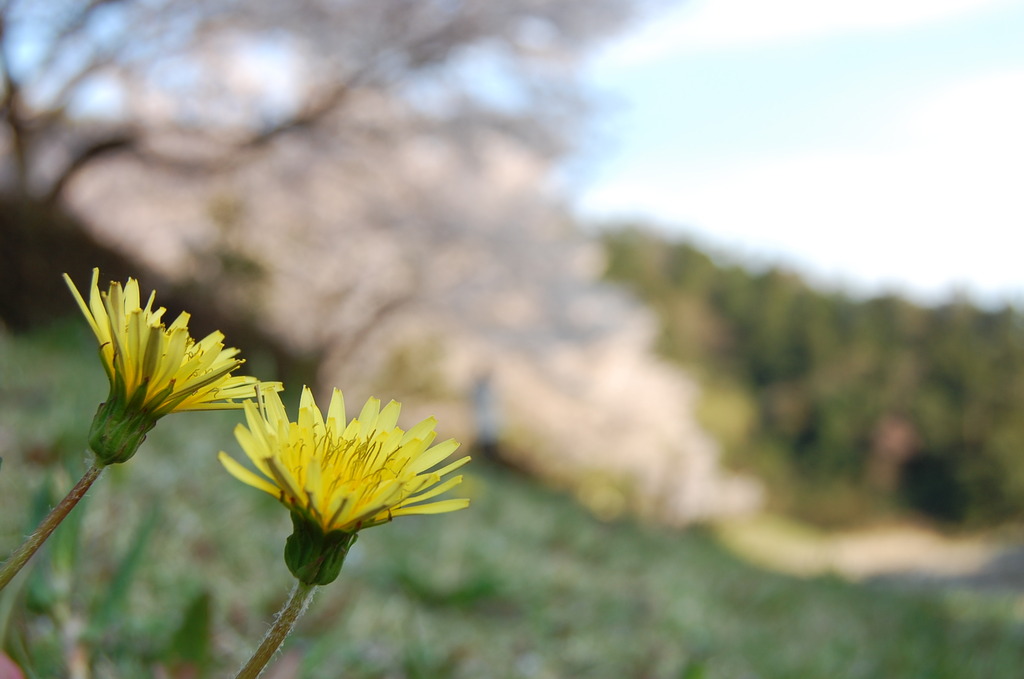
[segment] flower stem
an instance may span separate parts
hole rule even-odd
[[[78,482],[58,504],[52,509],[35,530],[16,551],[12,553],[0,568],[0,591],[4,588],[22,568],[63,520],[84,496],[105,467],[94,465],[89,468]]]
[[[236,676],[236,679],[256,679],[263,671],[270,660],[293,628],[298,619],[304,612],[311,600],[316,586],[297,581],[288,601],[279,612],[273,624],[256,651]]]

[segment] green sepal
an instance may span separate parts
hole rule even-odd
[[[337,578],[349,550],[357,538],[357,534],[343,531],[332,531],[325,534],[318,522],[313,521],[294,511],[291,514],[294,531],[287,539],[284,553],[286,564],[293,575],[302,583],[312,585],[326,585]]]
[[[126,462],[135,454],[149,432],[155,425],[160,416],[140,409],[134,409],[122,399],[113,396],[100,405],[94,418],[89,433],[89,446],[96,456],[98,464],[107,465]]]

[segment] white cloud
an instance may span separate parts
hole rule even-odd
[[[606,190],[598,187],[582,201],[587,214],[636,214],[691,227],[735,251],[787,259],[829,281],[845,280],[873,290],[890,285],[927,298],[961,286],[987,296],[1015,295],[1024,300],[1024,273],[1019,260],[1024,248],[1024,127],[1024,71],[1009,71],[954,83],[904,114],[899,144],[847,149],[839,147],[795,155],[758,159],[718,170],[680,164],[674,173],[655,171],[646,176],[632,169],[629,184],[610,178]]]
[[[637,31],[608,46],[599,58],[602,68],[632,67],[684,51],[758,46],[803,40],[825,38],[846,34],[897,29],[960,17],[1004,5],[1011,5],[1014,0],[860,0],[856,2],[833,0],[690,0],[673,12],[655,17]]]
[[[1017,69],[990,73],[953,83],[919,104],[907,118],[906,126],[908,133],[924,142],[929,140],[974,148],[992,148],[1003,155],[1010,156],[1024,151],[1024,70]]]

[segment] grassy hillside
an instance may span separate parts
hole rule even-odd
[[[673,532],[629,522],[600,523],[561,494],[475,463],[466,485],[474,504],[467,511],[436,517],[408,517],[362,534],[339,580],[322,590],[277,662],[278,679],[591,677],[596,678],[909,678],[1018,677],[1024,662],[1024,634],[1017,597],[962,593],[910,592],[851,584],[834,577],[802,580],[759,570],[732,557],[704,530]],[[69,676],[75,661],[91,668],[94,677],[155,678],[161,666],[174,676],[230,676],[260,637],[291,585],[280,553],[290,528],[286,513],[272,499],[229,478],[214,458],[220,448],[235,452],[232,430],[237,414],[174,414],[160,423],[135,459],[100,478],[77,517],[0,597],[0,633],[5,651],[40,679]],[[106,386],[90,339],[78,319],[29,337],[0,336],[0,500],[0,555],[12,550],[48,487],[61,493],[81,470],[82,438]]]
[[[888,513],[912,512],[954,525],[991,525],[1024,519],[1024,346],[1024,316],[1018,308],[981,309],[962,299],[928,308],[891,295],[862,301],[833,291],[819,291],[793,273],[780,269],[751,270],[710,255],[691,244],[636,227],[607,231],[608,277],[629,286],[658,313],[662,323],[661,351],[699,374],[704,386],[703,420],[725,446],[731,464],[753,471],[769,483],[777,508],[823,524],[853,523]]]

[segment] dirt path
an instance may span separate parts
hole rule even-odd
[[[723,544],[744,558],[764,567],[798,575],[810,575],[832,572],[854,580],[896,580],[980,588],[1009,589],[1024,592],[1024,546],[1010,541],[984,537],[952,538],[919,526],[899,525],[853,532],[825,533],[775,517],[759,517],[752,519],[721,524],[715,530]]]

